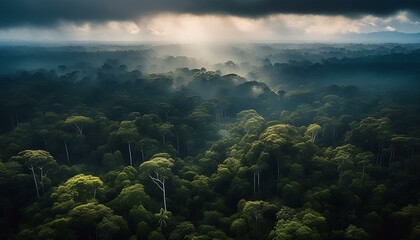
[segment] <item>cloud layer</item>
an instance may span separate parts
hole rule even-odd
[[[12,0],[0,0],[0,28],[4,28],[29,25],[38,26],[50,26],[62,22],[71,22],[75,23],[88,22],[123,21],[136,21],[141,18],[164,13],[203,15],[227,15],[254,18],[258,18],[279,13],[290,14],[343,15],[349,17],[359,17],[363,15],[386,16],[404,10],[420,16],[420,1],[414,0],[404,0],[400,1],[394,0],[117,0]]]
[[[163,14],[155,15],[135,21],[114,21],[74,23],[70,22],[63,22],[52,27],[24,26],[6,29],[0,29],[0,40],[58,41],[131,41],[183,43],[241,42],[298,42],[319,41],[323,42],[344,41],[354,41],[347,36],[350,35],[389,31],[387,32],[419,33],[420,20],[405,12],[399,12],[394,15],[383,17],[368,15],[357,18],[351,18],[343,16],[310,15],[298,14],[279,14],[256,18],[228,16],[205,15],[201,16],[189,14]],[[390,41],[392,40],[380,38],[379,41]]]

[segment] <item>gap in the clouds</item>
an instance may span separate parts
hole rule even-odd
[[[413,16],[403,11],[387,17],[378,17],[369,15],[352,18],[341,16],[282,14],[278,14],[257,18],[251,18],[232,16],[208,15],[199,16],[188,14],[160,14],[127,21],[113,21],[72,23],[63,21],[51,27],[43,27],[25,26],[0,29],[0,40],[19,41],[29,40],[39,42],[64,42],[69,43],[73,41],[90,42],[142,43],[192,43],[197,44],[249,42],[247,43],[284,43],[297,42],[301,43],[316,42],[332,43],[337,42],[413,42],[418,39],[407,41],[407,36],[414,38],[419,31],[420,22]],[[378,32],[396,32],[384,39],[383,35],[378,37],[368,34]],[[368,40],[366,36],[370,36]]]

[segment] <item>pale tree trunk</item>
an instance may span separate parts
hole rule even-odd
[[[80,127],[77,123],[74,123],[73,126],[77,133],[81,135],[83,134],[83,123]]]
[[[163,192],[163,198],[164,206],[164,210],[167,211],[166,196],[165,179],[164,181],[164,178],[162,182]]]
[[[68,150],[67,143],[65,140],[64,142],[66,154],[68,165],[70,165],[69,151]]]
[[[336,131],[336,127],[333,128],[332,141],[331,146],[334,146],[335,135]]]
[[[388,168],[390,168],[392,161],[395,155],[395,147],[393,144],[390,149],[390,153],[389,162]]]
[[[155,178],[150,175],[149,176],[152,180],[159,188],[163,193],[163,198],[164,210],[167,211],[166,197],[166,193],[165,180],[163,176],[161,181],[160,177],[159,179],[159,175],[156,171],[155,174],[156,172],[156,178]]]
[[[37,181],[33,165],[31,163],[31,167],[29,168],[32,172],[33,177],[34,181],[37,194],[37,197],[40,198],[40,195]]]
[[[316,140],[317,134],[317,132],[314,132],[311,134],[312,142],[313,144]]]
[[[141,150],[142,158],[142,162],[146,161],[145,160],[144,152],[143,145],[142,143],[141,146]]]
[[[132,158],[131,145],[132,144],[128,143],[129,155],[130,162],[130,166],[133,166]]]
[[[257,176],[257,184],[258,188],[257,188],[259,192],[260,186],[260,171],[258,171]]]
[[[44,183],[44,178],[47,176],[48,170],[47,170],[44,175],[43,168],[44,167],[39,167],[40,171],[40,178],[41,178],[40,182],[42,189],[43,196],[45,194]]]

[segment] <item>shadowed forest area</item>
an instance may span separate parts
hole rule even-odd
[[[36,46],[2,45],[0,51],[0,239],[182,239],[209,240],[216,239],[273,240],[345,239],[349,240],[378,239],[420,239],[420,44],[262,44],[213,45],[203,49],[195,45],[118,45],[82,44],[65,46],[54,45]]]

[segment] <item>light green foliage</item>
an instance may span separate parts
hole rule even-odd
[[[390,120],[387,118],[380,118],[368,117],[363,119],[358,123],[354,123],[355,125],[352,131],[348,133],[346,137],[347,141],[354,142],[352,143],[357,143],[378,144],[378,141],[382,143],[391,140],[392,133]]]
[[[284,144],[289,143],[296,139],[300,136],[299,135],[298,130],[294,127],[290,125],[283,124],[279,124],[277,125],[271,126],[266,129],[261,135],[260,138],[267,146],[278,147],[282,146]]]
[[[375,55],[386,62],[385,74],[395,68],[401,74],[418,65],[418,45],[336,45],[315,45],[307,49],[300,46],[258,46],[262,55],[250,46],[243,50],[234,47],[235,60],[212,66],[215,71],[197,68],[205,61],[179,56],[153,56],[155,47],[137,46],[135,52],[125,49],[105,52],[96,47],[78,54],[95,54],[99,59],[117,56],[117,60],[108,60],[101,66],[75,65],[48,70],[21,71],[0,76],[0,191],[0,239],[189,239],[193,240],[238,239],[242,240],[379,239],[420,240],[419,187],[420,112],[418,90],[408,84],[407,91],[379,92],[372,88],[331,85],[329,78],[340,79],[339,74],[349,65],[375,72],[372,79],[378,76]],[[365,81],[368,77],[355,72],[351,79]],[[235,74],[222,75],[231,72],[247,72],[247,80]],[[352,64],[360,61],[359,54],[369,56],[364,64]],[[167,46],[158,46],[158,52],[171,52]],[[248,62],[245,56],[255,54],[258,59]],[[311,88],[307,76],[318,78]],[[407,64],[396,64],[393,59],[406,59]],[[338,84],[353,84],[346,77]],[[417,72],[413,71],[409,79],[416,79]],[[401,78],[389,84],[396,87]],[[288,55],[295,60],[287,62]]]
[[[104,205],[95,203],[87,203],[76,207],[72,209],[69,213],[72,223],[76,225],[80,229],[87,229],[90,235],[89,229],[96,229],[97,235],[103,239],[112,239],[112,235],[123,235],[128,229],[127,224],[123,218],[119,216],[114,215],[112,210]]]
[[[158,126],[158,131],[162,137],[162,141],[165,145],[166,141],[166,136],[170,134],[172,131],[174,127],[174,125],[173,124],[169,124],[165,123]]]
[[[98,177],[90,175],[79,174],[69,179],[63,184],[58,187],[51,195],[51,197],[54,201],[53,209],[58,212],[64,212],[69,210],[73,205],[77,205],[81,203],[89,202],[95,199],[95,195],[99,193],[100,190],[103,185],[103,183]]]
[[[169,239],[170,240],[177,240],[188,239],[192,239],[192,238],[196,231],[194,226],[192,223],[188,222],[180,222],[176,227],[171,233]]]
[[[137,128],[134,122],[132,121],[122,121],[119,128],[116,132],[117,136],[118,136],[123,139],[124,142],[129,143],[133,143],[138,140],[140,136],[138,132]]]
[[[315,142],[317,138],[317,136],[321,129],[321,128],[322,127],[317,124],[310,124],[307,129],[305,133],[305,135],[307,135],[311,137],[312,142]]]
[[[291,239],[289,240],[300,239],[306,239],[310,240],[314,239],[322,239],[324,231],[326,230],[326,219],[319,213],[313,210],[305,210],[301,212],[296,212],[296,210],[286,207],[282,207],[277,214],[277,223],[274,230],[270,234],[270,238],[276,240]]]
[[[410,240],[414,240],[419,238],[420,236],[420,204],[415,205],[409,204],[401,209],[401,210],[394,213],[394,215],[398,220],[403,221],[407,221],[407,220],[411,223],[409,231],[408,239]]]
[[[140,165],[140,172],[142,173],[146,172],[145,173],[153,175],[157,174],[159,177],[166,178],[170,176],[172,174],[171,169],[174,165],[174,161],[169,155],[165,154],[155,154],[151,159],[145,162]]]
[[[243,236],[244,232],[240,232],[247,228],[250,230],[245,232],[249,232],[247,238],[256,239],[265,239],[272,227],[275,219],[275,215],[277,211],[277,207],[273,204],[263,201],[248,201],[245,202],[241,211],[238,219],[234,220],[231,226],[231,230],[237,234],[237,237]]]
[[[64,124],[67,126],[71,126],[78,134],[82,135],[83,133],[84,126],[90,125],[94,123],[94,121],[89,117],[84,116],[80,115],[75,115],[68,117],[64,122]]]
[[[35,166],[48,168],[55,167],[56,163],[55,159],[51,156],[49,152],[42,150],[26,150],[21,152],[13,159],[15,159],[20,162],[25,166],[28,167],[32,165]]]
[[[208,112],[208,110],[203,106],[199,106],[194,109],[194,110],[189,116],[189,117],[195,124],[200,125],[210,120],[211,116]]]
[[[4,162],[0,160],[0,186],[9,182],[12,182],[14,178],[15,179],[17,175],[21,170],[21,165],[17,162],[13,161],[9,162]]]
[[[263,126],[265,122],[265,119],[261,116],[254,110],[243,110],[237,114],[238,125],[244,129],[245,133],[250,134],[255,134],[259,133]]]
[[[118,196],[110,202],[110,206],[112,206],[112,208],[118,212],[122,213],[126,213],[135,206],[140,205],[150,206],[150,202],[151,200],[149,196],[144,192],[144,188],[143,185],[139,184],[136,184],[123,188]]]
[[[230,230],[234,233],[239,237],[246,235],[248,227],[246,221],[244,219],[240,218],[237,219],[232,222],[232,224]]]
[[[369,239],[369,235],[361,228],[359,228],[353,225],[349,225],[345,231],[345,239],[352,240],[365,240]]]
[[[155,226],[156,225],[155,218],[154,214],[151,212],[145,209],[146,208],[142,205],[137,205],[130,209],[128,216],[128,219],[130,223],[138,223],[142,221],[146,222],[147,224],[151,226]]]
[[[166,209],[161,208],[159,212],[155,214],[155,218],[157,219],[158,225],[162,228],[167,227],[168,223],[169,222],[171,218],[171,214],[170,212],[165,210]]]

